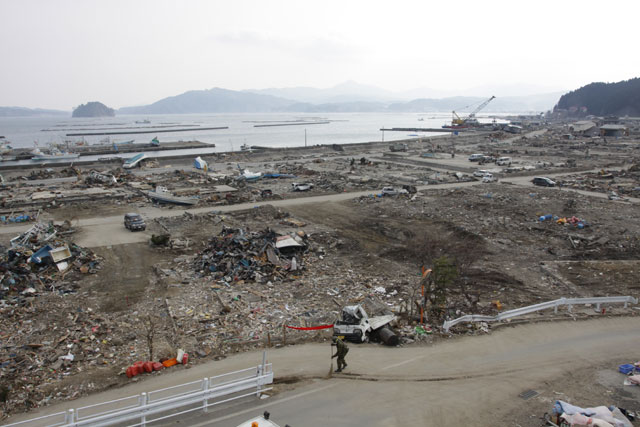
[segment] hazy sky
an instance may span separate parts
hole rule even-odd
[[[349,80],[396,91],[421,87],[454,90],[486,85],[531,84],[552,90],[573,89],[593,81],[617,81],[640,76],[640,57],[638,53],[640,0],[578,1],[568,0],[506,1],[422,0],[416,1],[290,0],[161,1],[132,0],[120,1],[0,0],[0,105],[68,109],[94,99],[113,107],[145,104],[189,90],[217,87],[232,89],[307,86],[324,88]]]

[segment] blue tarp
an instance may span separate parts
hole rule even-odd
[[[29,260],[29,261],[37,264],[41,264],[42,262],[42,258],[49,257],[50,257],[50,252],[53,248],[49,245],[45,245],[45,246],[41,248],[37,251],[33,253]]]

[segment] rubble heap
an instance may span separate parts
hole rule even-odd
[[[3,344],[0,348],[0,383],[9,385],[0,387],[0,393],[5,396],[4,410],[10,412],[17,407],[23,410],[42,405],[50,399],[44,389],[50,383],[60,380],[71,372],[80,372],[84,367],[70,365],[74,361],[84,360],[84,353],[78,354],[79,341],[86,342],[87,352],[98,355],[95,335],[109,329],[104,320],[84,304],[74,304],[66,299],[76,297],[79,287],[79,275],[98,272],[102,260],[89,250],[74,244],[67,238],[74,231],[65,225],[60,226],[40,222],[11,241],[11,247],[0,256],[0,334]],[[76,388],[68,390],[68,396],[76,395],[82,390]],[[85,308],[70,309],[72,305]]]
[[[100,268],[100,260],[94,253],[70,242],[64,237],[73,231],[67,227],[41,223],[36,223],[33,227],[11,241],[11,247],[0,257],[0,305],[19,304],[24,300],[25,295],[33,295],[40,292],[53,291],[60,293],[72,293],[78,286],[72,277],[74,272],[86,273],[96,273]]]
[[[228,282],[243,280],[254,280],[259,283],[264,278],[272,281],[275,277],[284,277],[288,272],[304,268],[302,258],[299,254],[307,248],[303,238],[304,234],[292,236],[279,236],[269,228],[259,232],[248,232],[243,229],[237,229],[224,227],[218,236],[213,237],[210,241],[207,248],[198,255],[194,262],[195,269],[202,275],[212,275],[221,280]]]

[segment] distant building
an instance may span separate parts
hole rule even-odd
[[[606,124],[600,127],[600,135],[604,137],[614,137],[629,136],[629,131],[626,125],[611,124]]]
[[[598,135],[598,129],[596,124],[592,121],[579,121],[569,125],[569,129],[573,135],[588,136]]]

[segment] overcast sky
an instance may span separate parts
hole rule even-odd
[[[291,0],[118,1],[0,0],[0,105],[68,109],[94,99],[115,108],[148,103],[189,90],[219,87],[236,90],[276,87],[306,86],[327,88],[348,80],[396,91],[427,87],[448,91],[475,87],[518,84],[536,85],[545,90],[573,89],[594,81],[617,81],[640,76],[639,33],[640,0],[578,1],[567,0],[507,1],[421,0],[417,1]]]

